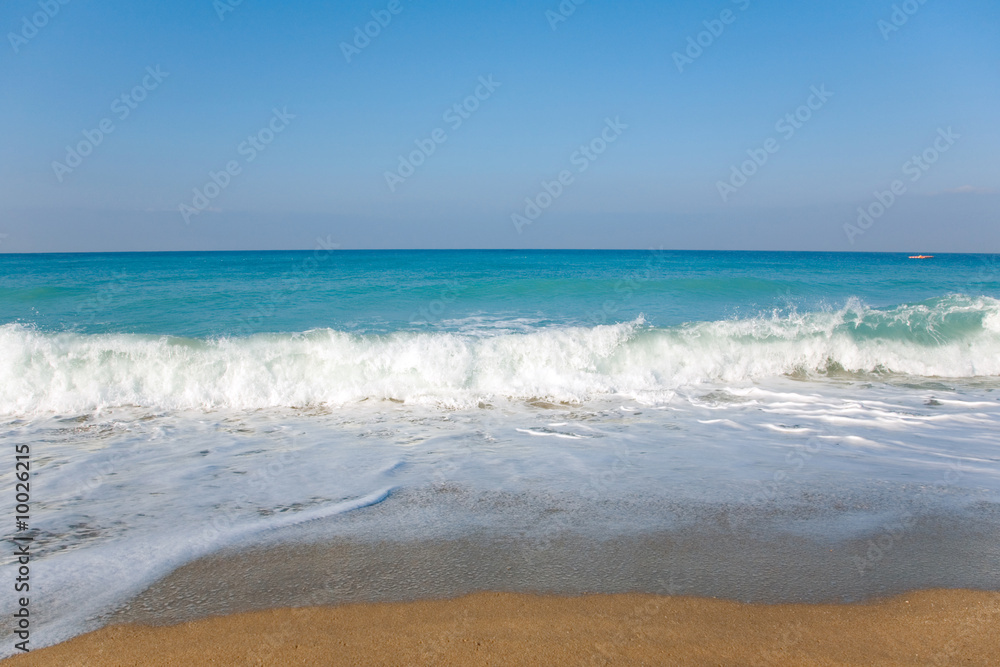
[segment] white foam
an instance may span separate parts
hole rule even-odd
[[[505,499],[557,493],[588,500],[607,513],[621,505],[620,525],[659,530],[665,520],[656,503],[708,502],[718,504],[802,502],[801,491],[839,493],[865,505],[894,483],[909,489],[942,489],[941,497],[990,501],[1000,497],[1000,402],[990,400],[992,393],[967,387],[948,393],[948,402],[929,403],[942,392],[864,383],[812,382],[783,378],[741,388],[723,384],[676,396],[662,409],[623,414],[621,400],[596,400],[585,410],[577,406],[532,407],[522,401],[444,413],[436,407],[364,402],[343,410],[166,411],[114,408],[105,414],[76,419],[48,417],[9,421],[0,427],[10,443],[31,442],[34,454],[32,527],[40,533],[32,569],[47,616],[40,619],[32,640],[48,644],[96,627],[99,617],[180,564],[229,544],[262,540],[293,523],[307,539],[334,532],[349,539],[367,539],[375,528],[396,539],[394,517],[411,493],[444,488],[441,496],[498,494]],[[464,518],[450,513],[445,521],[406,524],[406,530],[420,536],[451,529]],[[463,519],[480,529],[504,529],[473,514]],[[343,514],[385,500],[389,488],[405,489],[371,511]],[[0,489],[13,490],[13,474],[0,472]],[[420,500],[432,511],[440,500],[429,491]],[[926,502],[926,492],[916,490],[910,500]],[[706,393],[723,400],[691,400]]]
[[[692,324],[670,329],[653,329],[642,320],[598,327],[546,328],[525,332],[484,335],[404,332],[364,336],[333,330],[316,330],[299,334],[263,334],[247,338],[202,340],[118,334],[92,335],[42,333],[24,325],[10,324],[0,327],[0,414],[77,413],[127,405],[164,409],[264,408],[346,404],[367,399],[384,399],[462,408],[500,399],[582,402],[601,396],[617,396],[649,405],[669,402],[677,389],[707,383],[741,383],[796,373],[871,373],[944,378],[992,377],[1000,375],[1000,333],[995,325],[1000,301],[957,297],[932,305],[904,306],[884,312],[853,303],[839,311]]]

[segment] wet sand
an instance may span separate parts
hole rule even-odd
[[[927,590],[863,604],[749,604],[705,598],[629,594],[568,597],[504,593],[480,593],[450,600],[358,604],[271,610],[209,618],[170,626],[113,625],[53,647],[8,659],[9,665],[168,665],[191,664],[235,665],[426,664],[461,665],[494,664],[556,665],[566,664],[801,665],[995,665],[1000,649],[1000,593],[963,590]]]
[[[565,596],[631,593],[725,599],[756,603],[855,603],[888,598],[913,590],[956,589],[1000,591],[1000,529],[1000,517],[921,517],[901,536],[874,553],[872,543],[883,538],[881,532],[834,539],[829,535],[796,534],[779,529],[792,521],[782,516],[777,525],[753,523],[735,530],[711,513],[692,526],[671,531],[601,537],[567,531],[539,540],[499,535],[496,531],[470,532],[456,538],[370,541],[336,539],[302,544],[290,533],[285,541],[227,549],[184,565],[154,583],[103,618],[99,624],[165,625],[277,608],[341,606],[346,604],[450,599],[490,591]]]

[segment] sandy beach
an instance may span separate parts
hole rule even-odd
[[[553,665],[557,664],[940,665],[994,665],[1000,650],[1000,593],[930,589],[861,605],[753,605],[705,598],[640,595],[603,595],[568,597],[499,593],[482,593],[451,600],[367,604],[275,610],[210,618],[171,626],[116,625],[78,637],[69,642],[6,660],[9,665],[162,665],[203,664],[224,665],[435,664],[452,665],[497,664]]]

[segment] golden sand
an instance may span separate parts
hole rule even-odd
[[[592,665],[613,664],[690,665],[1000,665],[1000,593],[933,589],[861,605],[760,605],[701,598],[642,595],[602,595],[567,597],[483,592],[453,600],[366,604],[274,610],[212,618],[166,627],[115,625],[4,662],[14,667],[33,665],[395,665],[418,664],[465,665]]]

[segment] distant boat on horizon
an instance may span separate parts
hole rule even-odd
[[[909,256],[909,259],[927,259],[932,258],[935,256],[929,255],[912,255],[914,256]]]

